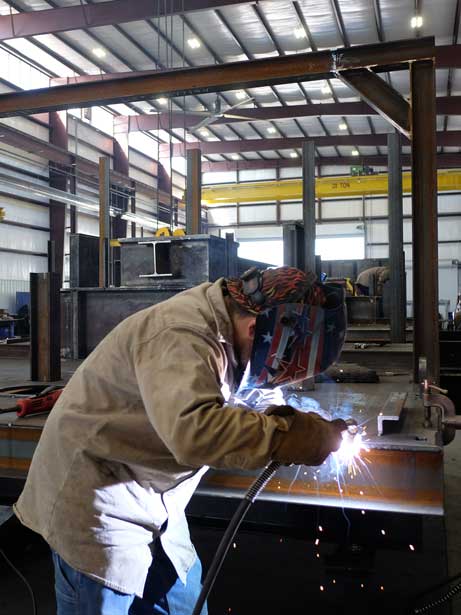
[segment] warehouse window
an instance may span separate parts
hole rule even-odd
[[[316,239],[316,254],[320,255],[323,260],[361,259],[365,258],[364,249],[364,239],[363,235],[355,235],[353,236],[321,237]],[[283,240],[239,240],[240,245],[239,247],[238,256],[246,259],[258,261],[278,266],[283,265]]]
[[[319,254],[323,260],[363,259],[365,255],[364,235],[355,235],[353,236],[319,237],[316,240],[316,254]]]
[[[240,244],[238,251],[238,256],[242,258],[279,266],[283,265],[283,244],[282,240],[238,240]]]

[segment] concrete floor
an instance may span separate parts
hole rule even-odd
[[[265,534],[245,528],[240,534],[239,548],[232,552],[217,584],[209,615],[247,615],[262,611],[267,615],[279,613],[347,613],[405,613],[395,607],[395,597],[382,596],[379,600],[373,595],[366,603],[357,599],[353,606],[343,600],[341,607],[325,598],[312,593],[310,585],[316,582],[316,569],[310,565],[297,575],[304,564],[307,551],[313,545],[309,536],[307,541],[287,532]],[[461,433],[445,450],[445,521],[448,573],[451,577],[461,571]],[[55,611],[53,591],[53,573],[48,547],[38,540],[22,552],[9,554],[14,563],[29,580],[37,596],[39,615],[53,615]],[[0,554],[0,614],[27,615],[32,612],[29,594],[20,580],[9,568]],[[192,533],[206,568],[222,532],[222,527],[208,527],[192,522]],[[28,362],[22,359],[0,359],[0,387],[28,381],[29,374]],[[434,542],[428,550],[436,559],[437,541],[443,542],[443,524],[439,518],[433,527],[430,521],[423,527],[427,537]],[[390,552],[381,564],[391,577],[395,558],[402,559],[402,555]],[[65,379],[77,368],[78,362],[63,361],[62,370]],[[461,593],[452,603],[451,614],[461,615]],[[9,514],[9,508],[0,506],[0,521]],[[450,613],[445,607],[430,611],[436,615]],[[440,579],[445,575],[443,562],[440,566]],[[280,595],[286,599],[283,609],[280,603]],[[0,504],[2,496],[2,486],[0,482]],[[424,585],[431,582],[425,576]],[[255,509],[256,519],[260,513]]]

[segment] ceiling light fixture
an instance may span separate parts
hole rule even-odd
[[[322,86],[321,91],[324,94],[331,94],[331,90],[329,85],[327,84],[329,83],[326,83]]]
[[[347,125],[345,121],[341,121],[338,126],[340,130],[347,130]]]
[[[410,21],[411,28],[416,29],[418,29],[422,27],[423,23],[423,17],[420,15],[414,15],[411,19],[411,23]]]
[[[294,29],[294,35],[296,39],[299,39],[306,38],[306,33],[303,27],[299,27]]]
[[[291,152],[290,155],[291,158],[297,158],[298,156],[297,152]]]
[[[105,57],[106,55],[106,51],[103,49],[99,47],[95,48],[93,48],[92,51],[93,55],[100,59]]]
[[[359,151],[357,149],[353,149],[352,152],[352,156],[359,156]]]
[[[157,103],[163,106],[167,105],[168,103],[168,99],[163,97],[157,99]]]
[[[247,98],[247,96],[245,92],[243,91],[237,91],[236,94],[237,99],[239,100],[243,100]]]
[[[271,126],[267,128],[267,132],[270,134],[275,134],[276,132],[276,128],[272,126]]]
[[[197,49],[200,48],[201,44],[200,40],[198,38],[194,37],[193,38],[189,38],[187,42],[188,42],[189,47],[193,49]]]
[[[237,154],[232,154],[232,156],[231,156],[233,160],[237,160],[239,159],[239,155]]]
[[[200,130],[200,134],[202,137],[206,137],[210,136],[210,132],[205,128],[204,128]]]

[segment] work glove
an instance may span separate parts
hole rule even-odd
[[[341,419],[336,419],[332,421],[327,421],[314,412],[305,413],[288,406],[271,406],[265,410],[265,414],[274,416],[292,417],[291,425],[288,431],[280,434],[271,458],[283,464],[302,464],[312,466],[317,466],[322,464],[331,452],[339,450],[342,440],[342,432],[347,430],[347,424]]]

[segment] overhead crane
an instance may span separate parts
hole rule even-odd
[[[286,180],[250,182],[235,184],[225,184],[202,186],[202,203],[209,206],[214,206],[227,204],[284,201],[298,201],[302,199],[302,179],[288,179]],[[316,179],[316,198],[326,198],[380,195],[388,193],[388,173],[380,173],[375,175],[321,177]],[[461,190],[461,170],[456,169],[452,170],[440,170],[437,175],[437,191],[456,191]],[[411,193],[412,187],[411,172],[402,172],[403,193]]]

